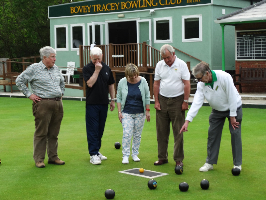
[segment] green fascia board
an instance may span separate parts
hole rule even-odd
[[[168,8],[183,6],[193,6],[203,4],[208,4],[212,3],[212,0],[185,0],[187,1],[181,0],[133,0],[129,1],[125,0],[92,0],[90,1],[86,1],[69,3],[65,4],[50,6],[48,8],[48,17],[51,18],[60,17],[79,16],[92,14],[96,14],[116,12],[132,11],[149,9],[164,8]]]
[[[266,18],[265,20],[250,21],[246,21],[234,22],[227,22],[219,23],[219,21],[220,20],[215,20],[215,23],[218,23],[221,25],[234,25],[248,23],[253,23],[266,22]]]

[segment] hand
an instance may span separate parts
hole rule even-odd
[[[96,62],[98,63],[95,63],[95,70],[100,71],[102,68],[102,64],[100,62]]]
[[[118,116],[121,123],[122,123],[122,120],[123,116],[121,112],[117,114],[119,115]]]
[[[148,111],[146,111],[146,116],[147,122],[150,122],[150,112]]]
[[[238,128],[239,122],[237,122],[235,117],[230,117],[230,122],[234,130],[236,129],[234,128]]]
[[[28,98],[31,100],[35,103],[39,102],[40,100],[41,102],[41,98],[34,94],[33,94]]]
[[[113,111],[115,107],[115,102],[113,101],[111,101],[110,106],[110,111]]]
[[[160,105],[161,104],[157,101],[158,102],[155,102],[154,108],[157,110],[161,110]]]
[[[182,111],[188,110],[188,103],[184,102],[182,104]]]
[[[186,120],[180,131],[180,135],[181,134],[184,132],[189,131],[187,129],[189,121],[187,120]]]

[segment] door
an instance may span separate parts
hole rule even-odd
[[[145,19],[143,20],[137,20],[137,43],[141,43],[145,42],[148,43],[146,44],[151,46],[152,44],[152,42],[151,37],[152,39],[151,32],[151,19]],[[147,54],[148,57],[147,60],[148,61],[147,66],[149,66],[149,60],[151,60],[151,51],[148,51]],[[142,62],[141,57],[139,57],[138,60],[138,65],[140,66]],[[139,48],[138,52],[140,50]]]

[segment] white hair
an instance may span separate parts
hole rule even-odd
[[[172,54],[175,52],[174,48],[170,45],[168,44],[166,44],[162,46],[160,50],[160,54],[162,55],[166,54],[166,50],[167,50]]]
[[[49,46],[46,46],[44,47],[39,50],[41,59],[42,60],[44,56],[48,58],[50,55],[51,54],[56,54],[56,50]]]
[[[96,55],[100,56],[101,54],[102,56],[102,51],[99,47],[95,47],[91,49],[90,54],[91,56]]]

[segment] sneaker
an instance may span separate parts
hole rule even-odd
[[[211,164],[205,163],[199,170],[199,171],[204,172],[208,171],[213,169],[213,165]]]
[[[103,155],[99,152],[98,153],[98,157],[102,160],[107,160],[107,157]]]
[[[141,161],[140,160],[137,155],[132,155],[132,157],[133,161],[137,162]]]
[[[96,155],[92,155],[94,156],[90,156],[90,163],[94,164],[95,165],[101,164],[101,159]]]
[[[242,168],[241,165],[237,166],[234,165],[234,168],[236,168],[240,169],[241,172]]]
[[[129,162],[129,161],[128,157],[124,156],[122,162],[122,164],[128,164]]]

